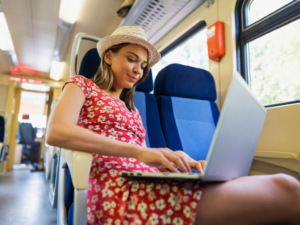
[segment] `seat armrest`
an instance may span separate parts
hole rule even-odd
[[[299,173],[300,171],[300,155],[294,153],[286,152],[265,151],[264,151],[256,151],[255,153],[254,160],[260,161],[268,163],[286,168],[294,171]]]
[[[87,189],[90,170],[91,166],[92,158],[93,158],[92,153],[87,153],[85,152],[72,150],[62,149],[61,151],[61,155],[66,161],[68,165],[71,175],[73,183],[74,188],[78,190],[82,190]]]

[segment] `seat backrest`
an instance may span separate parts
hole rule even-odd
[[[91,80],[99,68],[101,59],[100,58],[98,52],[96,48],[92,48],[94,49],[90,49],[84,56],[81,62],[80,68],[79,71],[79,75],[81,75]]]
[[[31,123],[20,123],[19,126],[20,142],[22,144],[29,143],[29,144],[33,143],[36,136],[36,131],[33,127]]]
[[[141,116],[146,133],[146,143],[147,147],[161,148],[166,147],[166,144],[162,130],[157,106],[156,99],[154,95],[149,93],[153,90],[153,85],[152,72],[151,69],[146,79],[140,84],[136,88],[134,96],[134,103],[136,108],[138,109]]]
[[[158,107],[164,135],[168,147],[173,150],[182,150],[196,160],[205,160],[207,155],[219,116],[219,111],[214,101],[216,100],[216,91],[214,79],[210,73],[202,69],[176,64],[171,64],[159,72],[155,81],[154,93],[157,99]]]

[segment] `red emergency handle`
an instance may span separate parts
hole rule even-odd
[[[224,22],[219,21],[215,23],[208,27],[207,34],[207,39],[208,53],[209,59],[219,62],[221,57],[223,57],[225,54],[225,37],[224,26]]]

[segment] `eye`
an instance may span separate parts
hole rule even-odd
[[[130,58],[127,58],[129,62],[134,62],[134,60]]]

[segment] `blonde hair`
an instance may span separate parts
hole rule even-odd
[[[113,72],[109,64],[105,63],[104,56],[101,60],[99,68],[92,79],[95,84],[100,88],[104,90],[112,91],[116,91],[113,87],[114,77]],[[149,57],[147,57],[147,65],[144,69],[142,78],[137,82],[134,84],[132,88],[128,89],[124,88],[121,93],[120,95],[120,99],[125,102],[126,107],[131,111],[135,109],[134,102],[134,92],[137,85],[143,82],[146,78],[148,74],[150,69],[149,62]],[[111,47],[104,52],[103,57],[110,49],[114,54],[118,53],[121,48],[131,43],[123,43]]]

